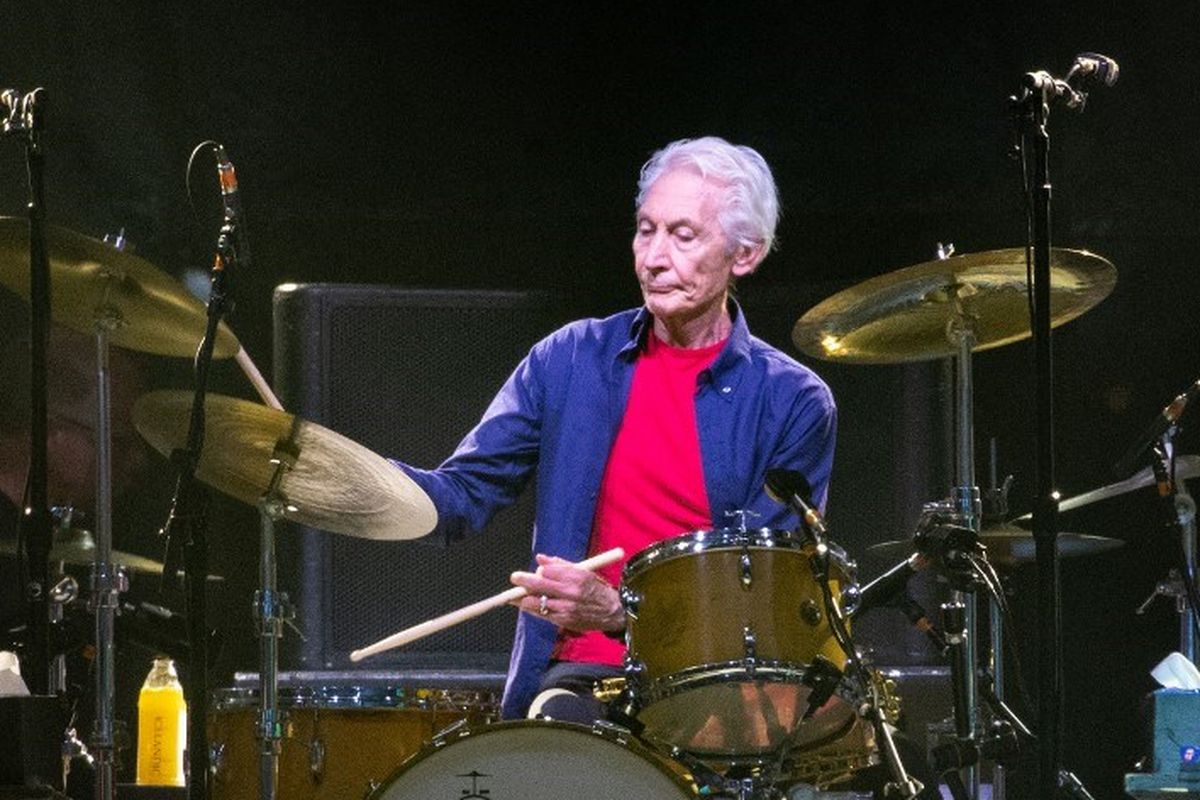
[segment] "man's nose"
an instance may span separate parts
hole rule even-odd
[[[669,259],[668,236],[665,231],[657,231],[647,244],[644,261],[647,267],[667,268],[670,264]]]

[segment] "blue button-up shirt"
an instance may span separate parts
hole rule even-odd
[[[432,499],[438,511],[438,525],[430,535],[451,541],[482,530],[497,511],[512,503],[533,476],[537,485],[533,551],[577,561],[587,556],[600,484],[628,399],[634,367],[652,327],[652,318],[644,308],[568,324],[534,346],[503,386],[479,422],[448,460],[434,470],[422,470],[398,463]],[[695,397],[695,412],[707,494],[715,527],[733,526],[726,513],[746,509],[748,526],[790,530],[799,524],[794,512],[767,496],[763,481],[767,469],[784,468],[802,471],[813,488],[813,502],[824,507],[835,445],[836,409],[830,390],[814,372],[751,334],[738,305],[730,301],[733,328],[725,347],[707,370],[699,374]],[[534,696],[556,640],[557,628],[548,621],[522,613],[518,620],[502,711],[506,718],[523,716]]]

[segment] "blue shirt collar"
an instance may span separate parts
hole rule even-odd
[[[740,381],[738,367],[750,361],[750,333],[742,309],[735,299],[730,297],[728,303],[732,324],[732,328],[725,346],[710,368],[706,372],[713,384],[721,384],[722,393],[729,396]],[[642,306],[634,316],[629,328],[629,340],[620,350],[618,356],[631,362],[643,350],[646,338],[652,330],[653,318],[646,307]]]

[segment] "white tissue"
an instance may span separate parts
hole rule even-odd
[[[1151,674],[1164,688],[1175,689],[1195,690],[1200,689],[1200,670],[1182,654],[1178,652],[1172,652],[1151,670]]]
[[[0,651],[0,696],[24,696],[29,695],[28,689],[20,674],[19,661],[14,653],[7,651]]]

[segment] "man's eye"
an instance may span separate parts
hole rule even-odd
[[[691,229],[685,228],[675,229],[674,236],[682,242],[691,242],[695,237],[695,233]]]

